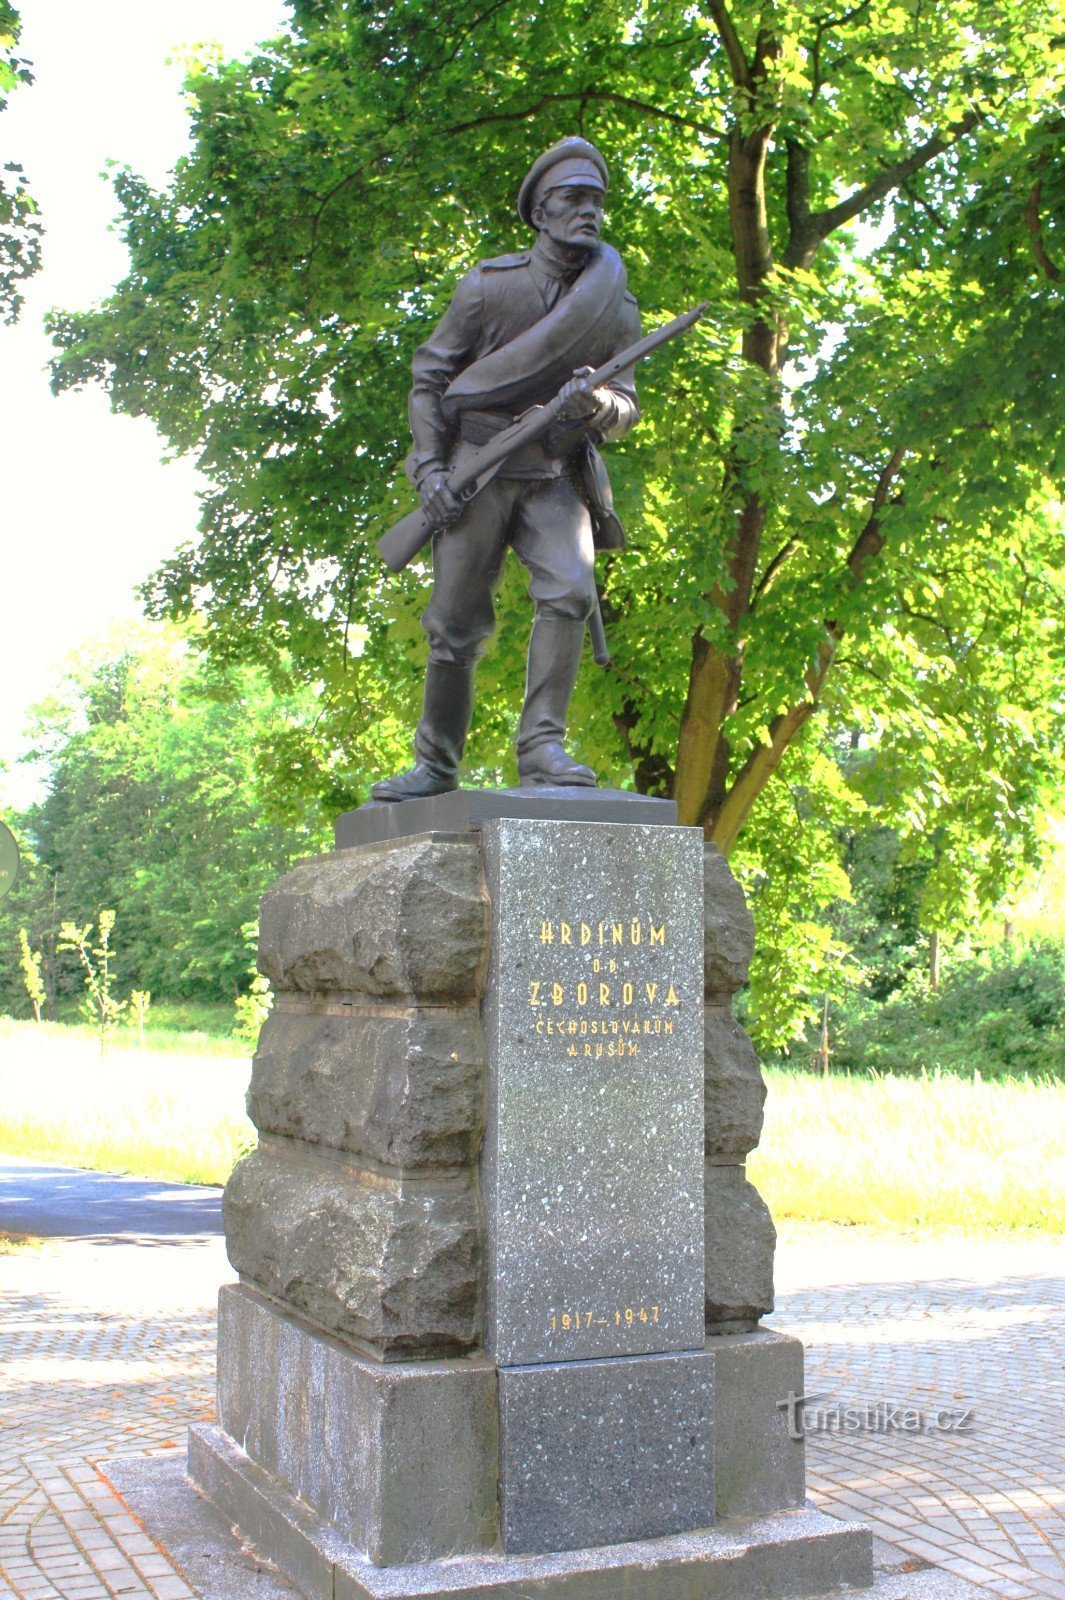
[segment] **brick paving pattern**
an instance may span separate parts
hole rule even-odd
[[[810,1499],[831,1515],[862,1520],[915,1562],[938,1565],[1008,1600],[1065,1596],[1065,1515],[1060,1336],[1061,1284],[1051,1276],[1060,1240],[992,1245],[881,1241],[827,1228],[782,1233],[776,1326],[798,1333],[808,1343],[806,1393],[818,1396],[807,1448]],[[231,1277],[220,1239],[161,1244],[65,1241],[0,1258],[0,1600],[103,1600],[124,1595],[186,1600],[195,1593],[98,1472],[100,1459],[127,1453],[180,1451],[188,1423],[213,1416],[214,1298],[218,1282]],[[964,1432],[886,1428],[884,1405],[924,1412],[973,1410]],[[851,1433],[830,1427],[833,1405],[873,1408],[880,1428]]]
[[[101,1459],[129,1453],[182,1451],[188,1422],[213,1416],[214,1298],[219,1278],[230,1276],[220,1239],[176,1244],[68,1241],[0,1257],[0,1600],[106,1600],[110,1597],[152,1597],[156,1600],[194,1600],[195,1592],[139,1524],[96,1468]]]
[[[814,1400],[807,1413],[807,1495],[817,1507],[839,1518],[861,1520],[905,1554],[947,1570],[1006,1600],[1065,1599],[1065,1406],[1062,1385],[1062,1279],[1050,1270],[1060,1264],[1060,1241],[881,1243],[871,1238],[848,1242],[843,1229],[827,1248],[808,1233],[806,1242],[784,1240],[782,1283],[773,1324],[801,1336],[807,1346],[805,1390]]]

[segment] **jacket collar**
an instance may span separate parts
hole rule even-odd
[[[563,282],[572,282],[581,274],[594,252],[590,250],[582,252],[576,263],[568,254],[564,254],[545,232],[540,231],[530,253],[530,266],[543,277]]]

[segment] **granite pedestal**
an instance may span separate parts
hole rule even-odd
[[[263,897],[259,961],[277,996],[257,1049],[248,1101],[260,1144],[235,1170],[224,1199],[227,1247],[241,1278],[219,1301],[219,1427],[192,1429],[189,1471],[202,1490],[309,1596],[645,1596],[821,1593],[871,1581],[869,1537],[803,1509],[802,1443],[787,1436],[787,1395],[802,1391],[801,1346],[757,1325],[772,1303],[773,1224],[742,1165],[759,1136],[764,1089],[749,1041],[730,1015],[730,995],[745,979],[753,939],[750,915],[725,862],[662,801],[588,790],[458,794],[350,813],[338,821],[336,853],[298,866]]]

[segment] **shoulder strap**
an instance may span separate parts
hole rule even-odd
[[[520,252],[514,252],[483,260],[477,263],[482,271],[501,271],[528,265],[531,257],[531,252],[527,250]]]

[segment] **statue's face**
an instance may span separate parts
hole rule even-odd
[[[599,238],[603,219],[604,199],[603,192],[593,186],[563,186],[550,191],[532,213],[534,224],[558,245],[573,246],[591,247]]]

